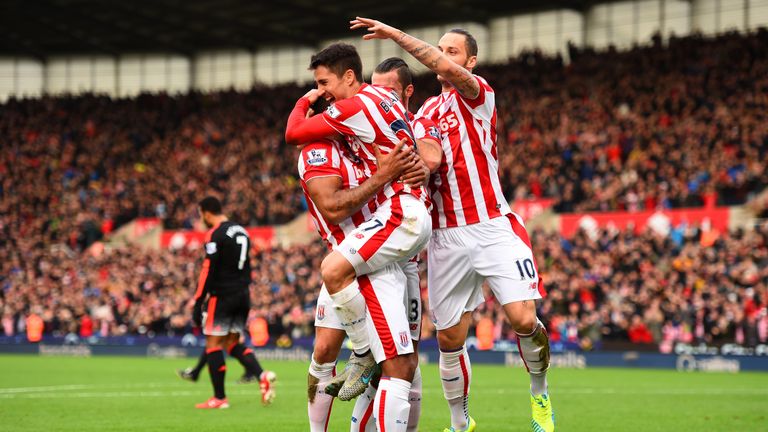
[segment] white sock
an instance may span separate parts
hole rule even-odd
[[[410,406],[410,410],[407,428],[408,432],[417,432],[421,411],[422,387],[422,378],[420,368],[417,366],[411,386],[409,397]]]
[[[329,295],[333,301],[335,310],[351,342],[354,352],[358,354],[363,354],[369,350],[369,337],[366,325],[366,307],[365,300],[359,289],[359,285],[356,278],[352,283],[337,293]]]
[[[377,431],[382,432],[404,432],[406,431],[410,408],[409,397],[411,383],[401,379],[394,378],[382,377],[379,385],[374,404],[373,416],[376,422]]]
[[[458,430],[462,430],[466,428],[468,423],[468,399],[471,380],[471,366],[465,345],[460,350],[447,352],[441,351],[439,361],[440,375],[445,397],[448,402],[451,413],[451,424],[454,429]]]
[[[375,397],[378,390],[370,384],[365,392],[357,398],[352,415],[350,428],[350,432],[372,432],[376,430],[375,422],[372,415]]]
[[[548,335],[544,326],[537,318],[537,325],[532,333],[525,335],[517,334],[519,352],[530,375],[531,389],[531,393],[536,396],[547,393],[547,378],[546,376],[550,361],[550,352]]]
[[[316,363],[313,356],[309,369],[309,374],[319,379],[317,390],[313,403],[308,403],[308,414],[311,432],[326,432],[334,398],[324,392],[324,388],[335,374],[335,363],[326,363],[322,364]]]

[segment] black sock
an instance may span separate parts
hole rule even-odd
[[[197,365],[193,368],[192,373],[195,377],[198,377],[202,369],[206,366],[208,357],[207,351],[203,351],[199,358]]]
[[[225,399],[224,385],[224,381],[226,370],[224,355],[223,351],[219,348],[214,351],[208,351],[208,366],[210,375],[214,390],[214,396],[219,399]]]
[[[229,349],[229,354],[240,362],[246,370],[249,375],[253,375],[257,377],[260,377],[263,370],[255,356],[252,350],[248,348],[242,343],[237,343]]]

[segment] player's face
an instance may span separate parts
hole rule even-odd
[[[414,88],[412,84],[408,85],[407,87],[403,87],[403,83],[399,80],[399,76],[396,69],[385,73],[378,73],[374,72],[371,79],[373,85],[385,87],[389,88],[396,92],[406,109],[408,109],[409,97],[414,93]]]
[[[405,99],[404,89],[398,78],[397,70],[392,70],[385,73],[373,73],[371,80],[371,83],[376,86],[386,87],[391,89],[395,91],[403,102]]]
[[[447,58],[465,68],[471,70],[476,63],[476,56],[469,56],[467,52],[466,40],[466,36],[456,33],[449,33],[444,34],[438,43],[438,48]],[[444,78],[439,75],[437,77],[441,84],[445,82]]]
[[[209,213],[201,210],[202,209],[198,208],[198,213],[205,226],[208,228],[212,228],[214,223],[210,222],[209,216]]]
[[[339,76],[326,67],[321,65],[314,69],[314,76],[317,87],[317,89],[321,91],[326,100],[331,103],[337,100],[342,100],[350,97],[349,92],[350,87],[347,82],[347,74],[352,72],[350,71],[341,76]]]

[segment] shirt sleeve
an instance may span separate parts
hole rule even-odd
[[[337,135],[337,131],[324,120],[324,115],[316,115],[310,118],[305,118],[310,106],[309,101],[306,97],[301,97],[297,102],[289,116],[286,128],[286,133],[285,138],[287,143],[293,145],[300,145],[309,142]]]
[[[340,165],[340,157],[333,144],[326,141],[322,141],[312,143],[302,148],[301,155],[303,166],[302,179],[306,182],[314,178],[320,177],[335,176],[342,177]]]
[[[206,237],[205,248],[205,257],[199,277],[197,288],[194,298],[195,301],[205,297],[205,296],[209,291],[210,285],[213,278],[212,276],[215,272],[219,254],[219,244],[213,236],[213,231],[210,231]]]
[[[370,143],[374,141],[376,136],[376,131],[374,127],[368,119],[365,112],[366,108],[357,97],[354,97],[338,101],[330,105],[323,114],[322,117],[335,131],[344,135],[351,135],[355,136],[365,143]]]
[[[492,89],[487,83],[484,79],[474,74],[473,77],[478,83],[480,89],[478,94],[475,98],[471,99],[461,95],[458,91],[456,92],[459,98],[466,102],[472,109],[476,109],[482,105],[486,102],[486,98],[488,93],[493,93]]]
[[[413,121],[411,123],[415,139],[420,140],[434,140],[440,143],[441,139],[440,131],[434,121],[425,117],[418,117]]]

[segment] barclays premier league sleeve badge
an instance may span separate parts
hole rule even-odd
[[[326,110],[326,114],[331,118],[335,119],[341,115],[341,113],[335,105],[336,104],[330,104]]]
[[[327,153],[327,149],[310,149],[307,155],[307,164],[314,166],[322,166],[328,162]]]

